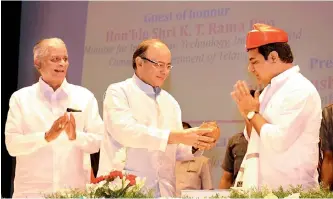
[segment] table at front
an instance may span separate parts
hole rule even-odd
[[[202,199],[200,198],[205,199],[203,198],[207,199],[211,197],[216,196],[218,194],[219,197],[229,197],[229,190],[225,189],[219,189],[221,190],[216,189],[218,190],[182,190],[181,193],[181,198],[185,198]]]

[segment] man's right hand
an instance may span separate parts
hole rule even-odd
[[[217,141],[213,138],[205,135],[210,135],[215,130],[212,128],[203,128],[195,127],[193,128],[184,129],[182,132],[173,132],[170,134],[169,141],[170,144],[179,144],[179,143],[191,146],[198,148],[202,150],[208,150],[215,146]]]
[[[49,142],[52,141],[57,138],[60,134],[65,128],[67,123],[68,123],[68,118],[66,114],[57,119],[53,124],[51,128],[48,132],[46,132],[45,136],[45,140]]]

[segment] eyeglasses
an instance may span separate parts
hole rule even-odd
[[[143,59],[152,63],[155,68],[160,69],[167,69],[169,72],[173,67],[173,66],[169,64],[161,63],[154,61],[145,57],[140,57]]]

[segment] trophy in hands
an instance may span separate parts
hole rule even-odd
[[[210,137],[211,137],[215,139],[215,142],[219,139],[220,135],[220,129],[217,124],[216,121],[212,121],[208,122],[203,122],[200,126],[199,128],[210,128],[214,130],[211,133],[207,134],[204,135]]]

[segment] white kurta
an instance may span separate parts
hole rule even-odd
[[[257,151],[259,154],[259,163],[258,186],[267,186],[271,188],[277,188],[281,186],[288,189],[290,185],[301,185],[305,188],[313,187],[318,185],[318,175],[317,171],[318,159],[318,152],[319,132],[321,120],[321,99],[314,85],[299,72],[299,67],[295,66],[290,69],[273,78],[270,85],[266,87],[260,96],[260,113],[269,123],[262,126],[260,136],[253,136],[258,138],[257,146],[252,146],[251,151]],[[252,128],[251,137],[258,133]],[[245,127],[244,134],[248,141],[249,140]],[[249,143],[247,155],[251,152]],[[257,169],[253,168],[249,172],[253,172]],[[248,164],[256,165],[252,163]]]
[[[101,147],[99,169],[99,175],[107,173],[114,169],[124,170],[135,175],[142,177],[146,177],[146,187],[154,189],[155,197],[161,196],[166,197],[175,196],[175,168],[176,160],[188,160],[193,158],[190,146],[171,144],[167,144],[168,138],[171,130],[182,129],[181,110],[178,103],[170,94],[163,90],[159,89],[155,89],[142,81],[135,75],[133,77],[119,83],[113,84],[108,87],[104,101],[104,120],[106,132]],[[118,153],[122,148],[126,148],[126,155],[124,163],[120,162]],[[196,155],[202,154],[202,152],[197,152]]]
[[[67,187],[76,188],[83,188],[89,179],[90,171],[90,158],[88,154],[98,152],[103,132],[103,122],[99,114],[97,101],[92,93],[86,89],[82,87],[70,84],[65,80],[56,92],[43,81],[39,78],[39,82],[31,86],[20,89],[13,94],[10,99],[10,108],[8,114],[5,131],[6,145],[8,151],[11,156],[16,156],[16,166],[13,197],[39,197],[46,193],[54,192]],[[62,132],[58,138],[48,143],[44,137],[45,133],[50,129],[54,121],[66,112],[66,108],[73,108],[82,110],[82,113],[74,113],[76,124],[77,137],[75,141],[69,141],[66,133]]]

